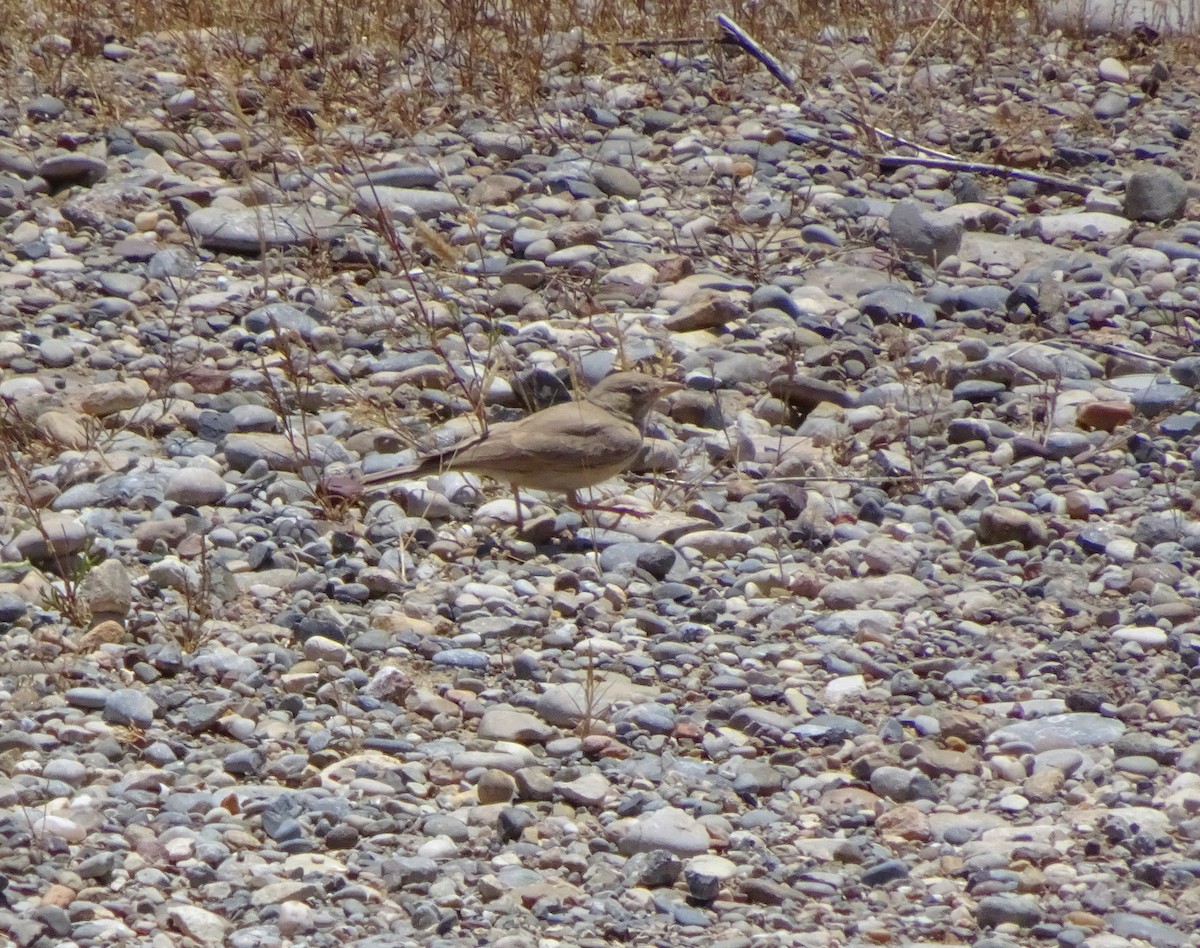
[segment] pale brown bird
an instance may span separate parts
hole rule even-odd
[[[576,401],[551,406],[514,422],[495,424],[483,435],[406,466],[365,476],[361,482],[367,487],[449,471],[470,472],[510,484],[516,501],[518,530],[523,526],[519,488],[565,492],[570,505],[578,508],[577,491],[601,483],[629,468],[642,448],[644,424],[658,399],[683,387],[679,384],[631,370],[608,376]]]

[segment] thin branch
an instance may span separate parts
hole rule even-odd
[[[953,161],[959,160],[954,155],[933,149],[880,128],[845,110],[838,109],[837,112],[848,121],[880,138],[890,141],[897,145],[909,147],[931,156]]]
[[[640,39],[618,40],[603,41],[603,40],[589,41],[583,44],[584,48],[590,49],[619,48],[630,48],[639,49],[652,48],[660,46],[694,46],[707,45],[713,42],[712,37],[665,37],[667,38],[653,39],[646,38]]]
[[[879,160],[881,170],[893,170],[911,165],[955,171],[959,171],[1022,179],[1080,195],[1087,195],[1093,190],[1092,186],[1075,182],[1058,176],[983,162],[975,162],[943,157],[890,155],[883,155]]]
[[[833,140],[815,131],[800,127],[795,127],[785,132],[784,138],[793,144],[801,145],[818,144],[843,153],[862,160],[866,155],[859,149]]]

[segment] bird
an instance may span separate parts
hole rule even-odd
[[[361,485],[368,487],[450,471],[469,472],[509,484],[516,504],[518,532],[523,529],[520,488],[566,493],[568,504],[577,509],[588,509],[578,501],[577,491],[604,482],[629,468],[641,450],[645,425],[656,403],[665,396],[682,388],[681,384],[637,371],[622,371],[606,377],[575,401],[553,405],[515,421],[493,425],[480,437],[471,439],[405,466],[363,476]]]

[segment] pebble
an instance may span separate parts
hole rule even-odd
[[[535,743],[543,743],[558,735],[557,731],[548,725],[535,714],[502,707],[491,707],[484,712],[478,723],[478,736],[483,739],[515,742],[524,744]]]
[[[1030,745],[1035,752],[1057,749],[1073,749],[1111,744],[1125,732],[1125,725],[1119,720],[1092,713],[1056,714],[1004,726],[991,734],[990,739],[997,743],[1016,741]]]
[[[1188,198],[1187,184],[1177,171],[1167,168],[1149,168],[1136,171],[1131,175],[1126,183],[1124,212],[1130,220],[1160,223],[1178,218],[1183,214]]]
[[[140,690],[131,688],[120,688],[108,695],[104,705],[104,720],[114,724],[134,726],[143,729],[151,726],[157,709],[153,700]]]
[[[517,783],[510,775],[500,770],[491,769],[484,772],[475,786],[480,804],[506,803],[512,800],[517,794]]]
[[[89,540],[87,528],[78,520],[52,516],[43,518],[40,525],[28,528],[20,532],[4,550],[4,559],[11,560],[25,559],[43,562],[58,557],[67,557],[80,552],[85,548]]]
[[[622,835],[618,844],[621,851],[627,855],[658,850],[664,850],[681,858],[699,855],[708,851],[710,844],[708,832],[690,815],[682,810],[668,806],[653,811],[629,827]]]
[[[1121,61],[1112,57],[1107,57],[1098,64],[1097,73],[1102,80],[1117,83],[1129,82],[1130,74],[1127,68]]]
[[[283,205],[248,208],[206,208],[194,211],[186,219],[187,228],[203,247],[216,251],[244,254],[291,247],[308,246],[337,236],[343,228],[341,218],[334,213],[318,209],[298,208]]]
[[[963,239],[963,225],[961,221],[922,206],[914,200],[907,199],[898,203],[889,216],[889,232],[899,249],[934,266],[958,252]]]
[[[993,928],[1003,925],[1009,924],[1022,928],[1032,928],[1042,920],[1042,912],[1037,899],[1031,896],[997,895],[980,899],[975,912],[976,919],[981,928]]]

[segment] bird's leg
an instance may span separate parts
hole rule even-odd
[[[523,515],[523,509],[518,485],[514,484],[512,486],[513,495],[516,506],[516,525],[518,537],[524,533]]]
[[[653,516],[653,512],[640,509],[606,504],[594,501],[580,502],[576,491],[568,491],[567,496],[568,505],[573,509],[580,511],[590,511],[610,513],[620,516],[629,516],[640,519]]]

